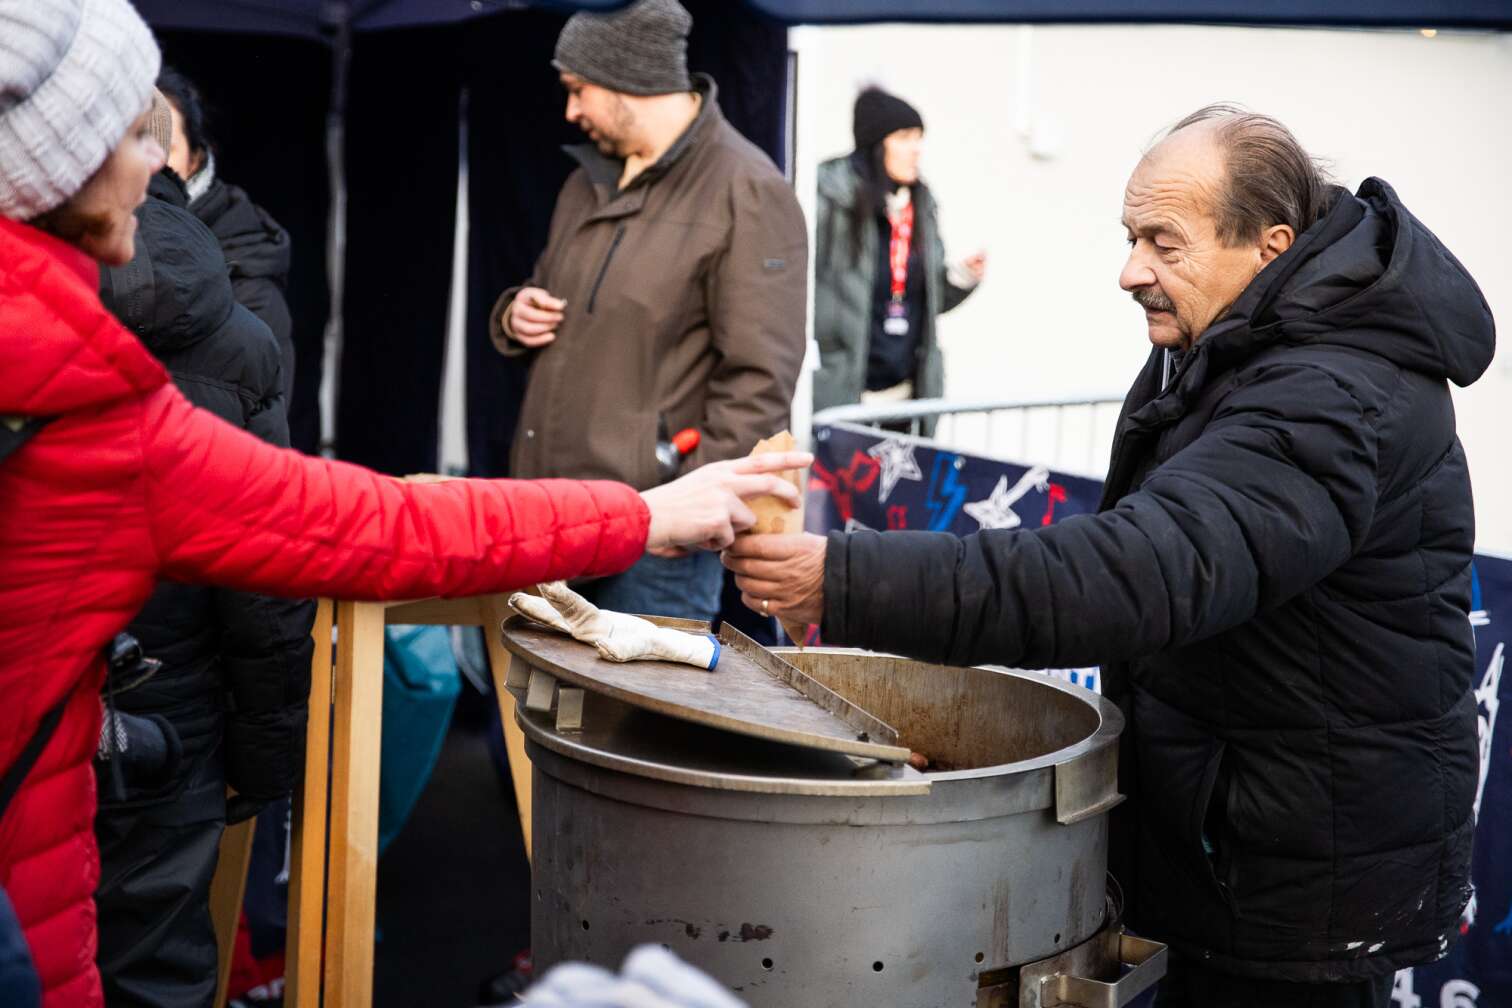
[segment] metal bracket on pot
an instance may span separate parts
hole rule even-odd
[[[525,700],[525,706],[527,710],[539,712],[549,712],[554,704],[557,682],[555,678],[539,669],[531,668]]]
[[[527,710],[546,713],[556,709],[556,731],[560,733],[581,732],[583,724],[582,720],[586,694],[583,689],[560,685],[557,679],[544,671],[531,667],[516,659],[511,664],[509,675],[511,684],[518,678],[526,678],[524,706]]]
[[[506,687],[511,690],[519,690],[523,691],[527,689],[532,669],[528,663],[518,656],[511,654],[506,679]]]
[[[1120,967],[1129,967],[1128,972],[1111,980],[1091,979],[1065,969],[1061,965],[1062,956],[1024,967],[1020,976],[1020,1008],[1124,1008],[1166,974],[1168,950],[1165,944],[1142,938],[1120,931],[1110,931],[1098,936],[1094,941],[1107,941],[1112,944],[1111,954]],[[1054,969],[1047,975],[1043,974],[1045,969]]]
[[[562,686],[558,690],[556,730],[560,733],[581,732],[583,725],[582,719],[585,702],[585,693],[583,689]]]
[[[1064,825],[1070,825],[1105,813],[1123,801],[1125,797],[1117,791],[1117,767],[1118,747],[1115,739],[1072,760],[1055,766],[1055,812],[1057,821]]]

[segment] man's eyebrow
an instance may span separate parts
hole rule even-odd
[[[1184,230],[1172,220],[1164,218],[1152,218],[1142,222],[1137,228],[1126,219],[1120,218],[1120,224],[1131,233],[1140,236],[1149,236],[1168,235],[1183,241],[1187,240]]]

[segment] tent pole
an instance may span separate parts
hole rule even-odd
[[[812,447],[813,378],[820,362],[813,329],[816,268],[817,162],[813,153],[817,143],[814,138],[819,104],[824,96],[812,94],[803,85],[805,72],[811,74],[822,58],[822,33],[802,26],[788,29],[787,121],[788,141],[787,172],[804,215],[810,252],[808,259],[807,306],[805,313],[805,354],[791,406],[791,428],[800,449]]]
[[[322,377],[319,398],[320,422],[320,452],[326,455],[334,455],[336,442],[335,417],[339,393],[343,335],[342,329],[346,240],[347,192],[345,174],[345,128],[352,49],[352,9],[348,0],[331,0],[322,10],[324,25],[332,47],[332,81],[326,132],[326,150],[330,200],[326,254],[330,310],[324,334]]]

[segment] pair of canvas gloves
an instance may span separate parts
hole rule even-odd
[[[689,664],[712,671],[718,662],[721,646],[713,635],[694,634],[659,626],[639,617],[600,609],[567,587],[564,581],[539,585],[540,597],[521,592],[509,596],[509,605],[527,618],[567,634],[596,648],[602,657],[611,661],[659,660]]]

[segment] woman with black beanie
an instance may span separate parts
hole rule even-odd
[[[943,395],[943,361],[937,340],[936,317],[962,303],[985,275],[985,255],[980,253],[947,267],[934,199],[918,172],[925,126],[919,113],[904,100],[874,87],[862,91],[855,101],[853,121],[854,152],[820,164],[816,247],[815,330],[822,361],[814,383],[814,409],[865,401],[883,402]]]

